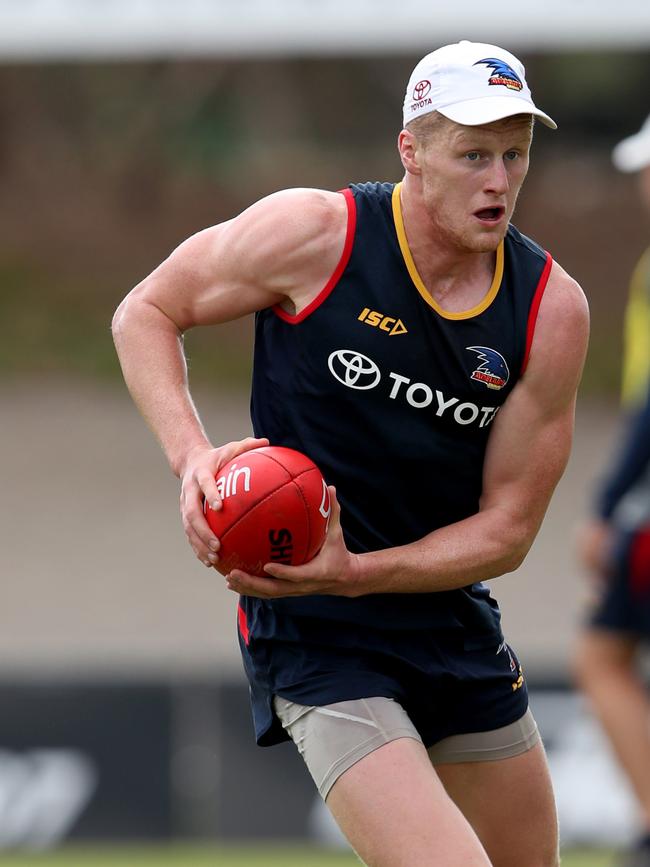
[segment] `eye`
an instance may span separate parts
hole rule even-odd
[[[517,159],[519,155],[517,151],[513,150],[509,151],[504,154],[504,158],[509,161],[513,161]]]
[[[472,151],[465,154],[465,158],[470,161],[477,161],[479,160],[481,155],[478,151]]]

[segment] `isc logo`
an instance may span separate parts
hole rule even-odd
[[[407,330],[401,320],[393,317],[386,316],[380,312],[371,310],[366,307],[361,312],[357,319],[371,326],[376,327],[383,331],[388,332],[390,336],[407,333]]]

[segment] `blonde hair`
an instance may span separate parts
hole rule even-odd
[[[405,129],[414,134],[419,141],[424,145],[428,144],[433,136],[444,126],[451,123],[453,123],[438,111],[433,111],[418,117],[406,124]]]
[[[437,111],[433,111],[418,117],[406,124],[405,129],[415,135],[418,140],[425,146],[429,144],[432,138],[446,126],[457,125],[454,121],[452,121]],[[515,118],[528,118],[530,123],[531,136],[534,126],[535,120],[535,116],[527,113],[512,115],[502,119],[504,122],[509,121]]]

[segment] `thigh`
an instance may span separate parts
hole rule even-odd
[[[518,755],[493,761],[481,761],[438,764],[436,770],[446,790],[475,830],[487,852],[494,867],[555,867],[559,864],[557,816],[551,782],[543,746],[538,742],[531,749]]]
[[[421,742],[408,738],[402,738],[379,747],[352,766],[339,777],[330,791],[327,804],[339,826],[359,856],[368,867],[492,867],[483,847],[471,825],[444,789]]]
[[[295,744],[309,771],[322,797],[326,800],[333,785],[345,771],[365,756],[383,745],[400,738],[410,738],[420,741],[420,737],[409,717],[399,703],[393,699],[379,696],[338,702],[323,706],[308,706],[295,703],[278,696],[274,696],[274,707],[283,727]]]
[[[331,812],[350,843],[368,867],[479,867],[491,867],[475,832],[442,786],[418,734],[401,705],[392,699],[379,697],[340,702],[322,707],[300,705],[275,696],[275,709],[285,729],[295,743]]]

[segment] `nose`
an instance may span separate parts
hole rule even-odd
[[[504,195],[509,190],[509,179],[507,170],[503,160],[499,159],[495,159],[491,162],[489,171],[486,178],[486,191],[500,195]]]

